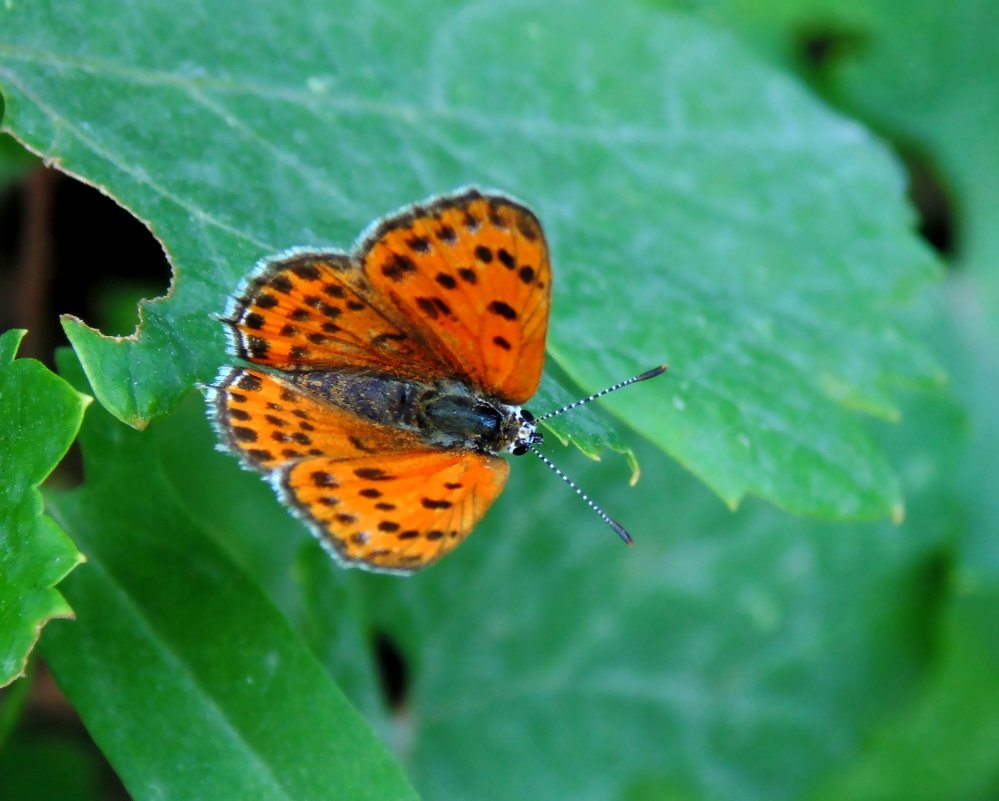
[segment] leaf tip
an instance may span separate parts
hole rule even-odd
[[[622,454],[627,462],[630,469],[629,486],[634,487],[639,482],[641,475],[641,468],[633,449],[627,448]]]
[[[72,314],[62,314],[59,319],[89,385],[100,404],[117,418],[136,430],[144,430],[150,421],[150,416],[144,414],[136,397],[134,383],[116,384],[100,381],[101,374],[112,369],[114,358],[107,345],[118,345],[135,341],[140,327],[129,336],[112,336],[106,335]]]
[[[26,329],[15,328],[4,332],[0,338],[0,364],[5,364],[13,362],[19,348],[22,340],[27,333]]]

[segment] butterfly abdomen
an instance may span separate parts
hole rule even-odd
[[[412,431],[416,430],[414,400],[422,385],[411,380],[369,371],[345,370],[311,371],[293,374],[290,378],[294,383],[316,395],[325,401],[373,422]]]

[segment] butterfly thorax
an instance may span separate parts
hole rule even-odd
[[[301,371],[288,376],[295,384],[330,403],[368,420],[414,433],[428,445],[446,449],[464,449],[491,454],[509,452],[519,455],[543,440],[530,412],[518,406],[507,404],[477,392],[462,382],[451,380],[427,383],[366,370]]]

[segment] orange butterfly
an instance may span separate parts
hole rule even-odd
[[[531,210],[503,195],[469,190],[409,207],[374,224],[351,253],[294,249],[262,261],[231,297],[224,316],[232,356],[261,367],[224,366],[206,393],[210,417],[225,447],[269,479],[280,498],[302,519],[340,563],[384,572],[410,573],[434,562],[459,545],[500,493],[509,472],[501,453],[525,454],[543,439],[532,414],[520,406],[535,393],[542,375],[551,291],[550,258],[541,225]],[[628,533],[583,497],[628,542]],[[663,366],[612,388],[659,375]]]

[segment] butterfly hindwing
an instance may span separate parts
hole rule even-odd
[[[223,443],[249,466],[267,474],[286,463],[317,456],[346,459],[369,455],[373,452],[405,451],[424,448],[425,444],[411,433],[364,420],[351,413],[316,398],[273,374],[254,369],[227,367],[221,371],[208,395],[212,421]]]
[[[411,572],[432,563],[460,544],[499,494],[507,478],[508,464],[501,458],[472,452],[430,448],[410,432],[364,420],[262,370],[224,367],[208,393],[212,421],[226,447],[237,454],[245,464],[267,475],[281,499],[307,524],[338,560],[346,564],[391,572]]]
[[[435,562],[461,544],[501,491],[509,470],[504,459],[476,453],[439,450],[426,450],[386,455],[378,454],[342,461],[319,457],[286,466],[275,480],[282,497],[312,529],[338,560],[347,565],[372,568],[380,571],[409,573]]]
[[[381,297],[389,298],[415,334],[449,365],[452,375],[465,378],[470,385],[509,403],[522,404],[534,394],[542,373],[550,301],[551,281],[548,249],[540,224],[529,209],[503,196],[472,190],[415,207],[381,222],[366,240],[359,255],[366,280]]]

